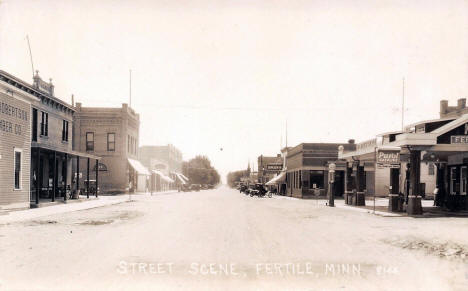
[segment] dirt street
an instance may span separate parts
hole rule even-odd
[[[468,290],[468,220],[464,218],[427,218],[385,217],[339,208],[330,208],[311,200],[301,200],[283,197],[263,198],[250,197],[228,188],[223,187],[213,190],[162,195],[135,195],[132,202],[49,216],[27,221],[0,225],[0,290],[252,290]]]

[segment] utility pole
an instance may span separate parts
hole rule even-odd
[[[405,102],[405,78],[403,78],[402,87],[402,116],[401,120],[402,132],[404,129],[404,118]]]
[[[129,107],[131,107],[132,95],[132,71],[130,68],[129,73]]]

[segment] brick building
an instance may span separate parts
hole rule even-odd
[[[283,159],[279,153],[276,157],[266,156],[262,155],[258,157],[258,182],[261,183],[265,183],[269,181],[274,177],[278,175],[279,175],[283,168]]]
[[[341,144],[347,150],[354,150],[355,146],[354,141],[347,143],[303,143],[288,149],[286,159],[286,195],[299,198],[306,198],[318,195],[325,195],[328,190],[328,168],[329,164],[336,161],[338,157],[338,148]],[[346,167],[344,163],[336,163],[335,195],[340,197],[344,192],[344,179]]]
[[[138,161],[139,133],[140,117],[134,110],[124,103],[121,108],[83,107],[81,103],[76,103],[75,110],[76,109],[73,135],[74,135],[74,145],[75,149],[100,156],[102,157],[97,170],[95,166],[91,171],[96,172],[98,169],[100,180],[100,188],[102,193],[120,193],[128,191],[146,191],[147,185],[148,170]]]

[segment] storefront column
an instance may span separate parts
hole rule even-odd
[[[65,171],[64,182],[65,180],[64,188],[65,186],[64,193],[64,201],[67,201],[68,197],[67,198],[67,194],[68,172],[68,155],[69,154],[65,153]]]
[[[89,198],[89,186],[90,182],[89,178],[90,164],[90,160],[91,159],[87,158],[87,179],[86,186],[87,198]]]
[[[411,150],[410,153],[410,194],[408,198],[407,213],[410,215],[418,215],[422,214],[422,208],[420,192],[420,172],[421,154],[421,150]]]
[[[80,176],[79,178],[80,170],[80,158],[81,157],[77,156],[77,160],[76,177],[77,177],[76,180],[76,192],[78,193],[76,193],[79,199],[79,182]]]
[[[388,210],[392,212],[402,211],[402,209],[403,205],[399,195],[399,183],[400,169],[394,168],[390,168],[390,182],[391,190],[389,194],[389,201]]]
[[[52,194],[52,202],[56,201],[55,200],[56,192],[57,187],[56,186],[57,179],[56,178],[57,174],[56,159],[56,151],[54,151],[53,157],[54,155],[53,162],[53,177]]]
[[[36,172],[36,195],[35,200],[37,206],[39,204],[40,188],[40,180],[41,176],[40,165],[40,148],[37,148],[37,155]]]
[[[99,169],[98,164],[99,160],[96,160],[95,165],[96,163],[96,188],[95,197],[98,197],[99,181]]]

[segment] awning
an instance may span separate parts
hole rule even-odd
[[[173,183],[175,181],[169,177],[165,175],[161,172],[157,170],[152,170],[152,172],[160,176],[160,178],[169,183]]]
[[[61,153],[65,153],[72,156],[83,158],[88,158],[96,160],[100,160],[102,158],[101,157],[94,155],[82,152],[71,150],[65,150],[51,145],[39,144],[35,142],[32,142],[31,145],[32,148],[38,148],[44,150],[53,151]]]
[[[184,175],[183,174],[179,174],[187,183],[189,180],[189,178],[188,178]]]
[[[132,168],[138,173],[144,175],[150,175],[150,173],[147,168],[142,165],[139,161],[128,158],[128,161]]]
[[[178,179],[182,184],[186,184],[188,182],[180,175],[182,174],[176,173],[175,174]]]
[[[266,183],[265,185],[273,185],[278,184],[285,181],[285,172],[281,172],[281,173]]]

